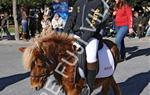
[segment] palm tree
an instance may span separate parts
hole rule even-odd
[[[16,8],[17,10],[16,5],[16,0],[12,0],[13,8],[13,15],[15,27],[15,39],[18,40],[19,40],[19,35],[18,26],[17,15]]]

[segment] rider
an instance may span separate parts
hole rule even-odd
[[[88,42],[88,44],[85,48],[86,53],[87,69],[87,83],[90,89],[90,94],[93,90],[93,84],[97,73],[96,71],[98,62],[97,57],[97,53],[99,45],[98,46],[99,42],[101,44],[100,47],[102,47],[102,38],[100,34],[99,33],[101,29],[101,27],[104,21],[104,15],[106,7],[104,7],[104,3],[101,1],[105,1],[103,0],[77,0],[73,8],[73,11],[67,21],[64,30],[64,32],[70,33],[71,29],[72,30],[74,34],[78,36],[83,40],[87,42]]]

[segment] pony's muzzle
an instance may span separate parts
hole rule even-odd
[[[36,92],[37,91],[40,90],[40,87],[35,87]]]

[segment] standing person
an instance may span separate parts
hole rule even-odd
[[[52,5],[52,13],[55,14],[56,13],[60,15],[62,19],[66,22],[68,17],[68,9],[69,9],[67,0],[53,0]]]
[[[61,17],[56,13],[53,18],[52,21],[52,26],[55,31],[59,32],[63,31],[65,23]]]
[[[115,6],[113,14],[115,16],[115,20],[116,30],[117,32],[115,41],[120,52],[120,55],[122,59],[122,62],[125,58],[125,48],[124,39],[127,33],[129,32],[129,34],[132,34],[133,32],[132,23],[133,23],[132,19],[133,21],[132,14],[132,10],[130,6],[128,5],[126,0],[115,0],[116,3]]]
[[[146,23],[145,23],[147,19],[145,18],[147,17],[144,17],[141,15],[142,14],[137,11],[135,11],[134,14],[134,21],[132,22],[134,22],[133,26],[134,30],[137,34],[137,36],[140,40],[141,37],[144,37],[144,34]]]
[[[102,37],[99,33],[100,30],[103,23],[105,17],[105,13],[104,11],[106,7],[102,0],[77,0],[74,6],[73,5],[73,10],[66,23],[64,30],[64,32],[70,33],[71,31],[72,30],[75,35],[77,35],[83,40],[89,43],[86,46],[82,45],[85,47],[86,55],[86,59],[83,63],[85,65],[82,67],[87,66],[86,78],[89,89],[90,87],[90,92],[91,94],[94,88],[94,83],[96,76],[97,72],[98,58],[97,60],[98,45],[100,44],[101,49],[102,47]],[[78,56],[79,60],[83,61],[85,56],[84,57],[84,53]],[[78,62],[81,64],[82,62]]]
[[[21,21],[23,34],[23,39],[27,40],[28,36],[29,36],[28,33],[28,18],[27,11],[28,11],[27,7],[23,6],[21,8]]]
[[[42,30],[41,35],[45,35],[48,29],[50,29],[51,31],[52,27],[50,20],[48,19],[48,15],[43,15],[43,18],[41,22],[42,28]]]
[[[3,17],[2,15],[1,26],[3,30],[7,35],[7,39],[10,40],[12,39],[12,37],[9,31],[8,30],[7,24],[9,17],[7,13],[5,12]]]

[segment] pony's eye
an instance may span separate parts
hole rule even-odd
[[[37,67],[46,67],[46,64],[42,63],[38,61],[38,62],[33,63],[35,64]],[[38,62],[39,62],[39,63]]]

